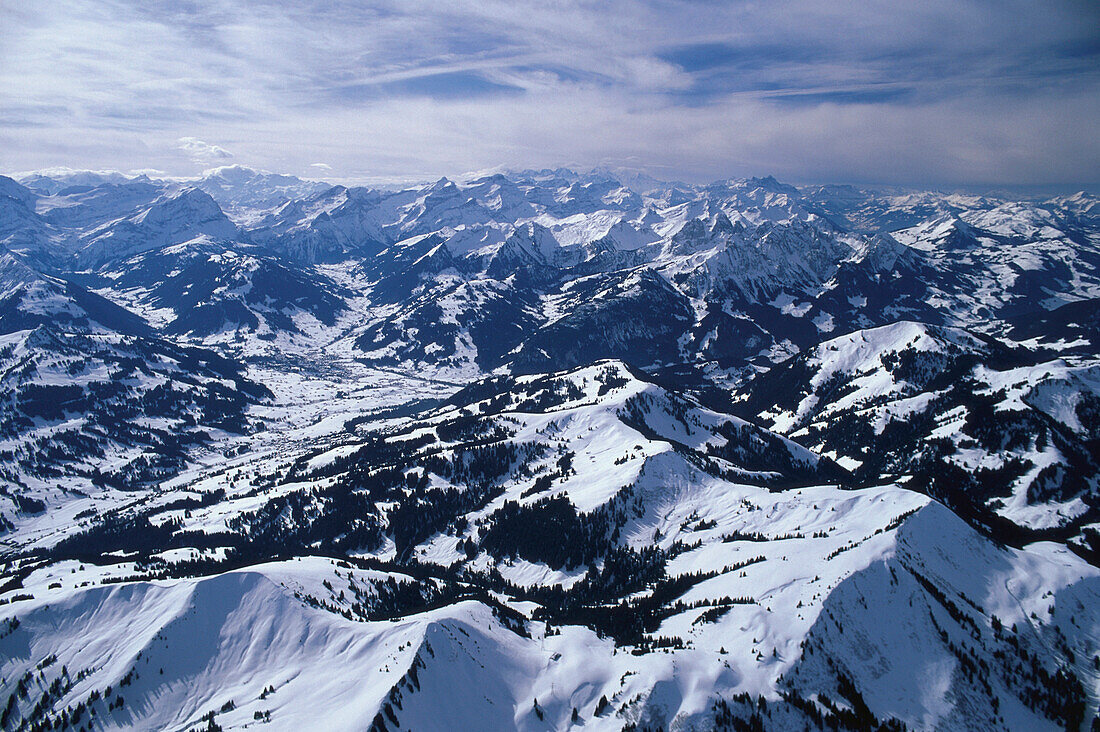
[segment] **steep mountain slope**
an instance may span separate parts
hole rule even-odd
[[[689,300],[660,277],[648,270],[641,269],[573,280],[547,298],[556,316],[517,347],[514,355],[509,355],[512,369],[521,372],[540,371],[577,366],[601,358],[623,359],[643,367],[680,360],[679,342],[693,322],[694,314]]]
[[[398,365],[411,362],[445,368],[488,371],[496,367],[525,336],[537,327],[537,300],[514,286],[495,280],[471,280],[441,284],[413,299],[407,300],[371,324],[355,341],[356,348],[371,362],[389,365]]]
[[[1100,261],[1099,239],[1066,223],[1047,211],[1019,204],[1003,204],[988,210],[932,220],[893,234],[901,243],[924,252],[943,277],[931,282],[940,292],[934,303],[964,324],[981,323],[982,319],[1007,319],[1054,308],[1067,302],[1097,297],[1096,271]]]
[[[1067,303],[1045,313],[1031,313],[1012,319],[1012,329],[1006,334],[1009,338],[1058,353],[1087,355],[1096,353],[1100,347],[1100,299],[1090,299]]]
[[[115,331],[132,335],[147,335],[150,331],[147,324],[135,314],[70,282],[35,271],[19,258],[10,253],[3,253],[0,257],[0,333],[11,333],[43,326],[81,332]]]
[[[37,198],[36,194],[7,177],[0,176],[0,248],[40,262],[47,262],[56,254],[59,247],[58,237],[48,224],[39,217],[35,211]]]

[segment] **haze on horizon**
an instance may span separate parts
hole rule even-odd
[[[626,168],[661,178],[698,182],[722,177],[772,174],[786,181],[969,187],[1096,187],[1100,173],[1100,4],[1083,0],[1045,2],[936,0],[905,6],[868,0],[842,4],[820,0],[774,3],[649,0],[642,2],[500,2],[496,0],[336,2],[270,0],[255,2],[161,0],[134,5],[118,0],[43,1],[0,8],[0,171],[11,172],[58,166],[154,171],[183,177],[217,165],[235,163],[308,177],[382,182],[422,180],[463,171],[557,166]]]

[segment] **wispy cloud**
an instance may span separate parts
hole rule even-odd
[[[367,179],[423,177],[498,166],[621,165],[691,179],[770,172],[792,180],[838,180],[924,184],[1091,183],[1100,178],[1100,38],[1100,4],[1076,1],[936,0],[901,5],[884,0],[723,3],[681,0],[520,2],[462,0],[441,4],[425,0],[183,1],[43,0],[0,8],[0,168],[12,170],[52,165],[162,169],[184,174],[228,159],[273,170],[317,174],[316,160],[330,160],[332,177]]]

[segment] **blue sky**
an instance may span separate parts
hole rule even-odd
[[[479,170],[567,165],[622,167],[690,182],[766,173],[794,182],[824,181],[937,186],[1096,186],[1100,169],[1100,4],[1092,0],[1031,2],[984,0],[750,2],[746,1],[508,2],[485,0],[364,2],[326,1],[40,0],[0,5],[0,170],[13,171],[59,166],[193,173],[214,165],[236,163],[296,174],[362,181],[418,180]]]

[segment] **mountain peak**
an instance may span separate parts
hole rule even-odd
[[[184,222],[204,224],[208,222],[221,221],[228,223],[228,219],[212,196],[198,187],[188,186],[176,192],[169,192],[156,201],[140,214],[132,218],[134,222],[153,226],[179,224]]]
[[[720,211],[715,215],[713,224],[710,231],[712,236],[737,234],[745,230],[744,224],[739,220],[734,224],[725,213]]]

